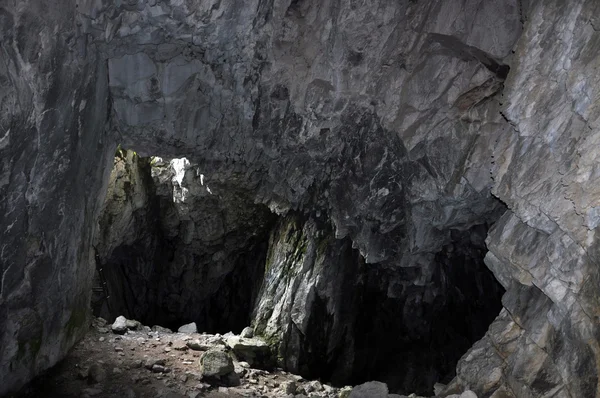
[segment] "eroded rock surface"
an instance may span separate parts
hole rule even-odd
[[[241,331],[250,321],[250,314],[261,283],[267,247],[266,237],[274,216],[266,207],[249,203],[247,196],[233,189],[224,192],[219,185],[207,185],[203,174],[186,159],[163,160],[159,158],[141,158],[130,150],[117,153],[107,196],[100,221],[100,232],[96,243],[99,283],[106,281],[106,289],[97,288],[95,312],[112,320],[120,313],[141,319],[146,323],[168,325],[176,329],[184,322],[194,321],[203,330],[225,332],[231,330]]]
[[[337,385],[361,383],[370,380],[386,381],[391,391],[428,392],[435,382],[452,377],[455,363],[475,341],[482,337],[500,308],[499,300],[502,290],[488,273],[481,261],[486,228],[480,227],[480,233],[470,231],[465,234],[467,240],[480,243],[462,242],[457,238],[454,244],[439,253],[434,274],[428,275],[423,270],[387,267],[367,264],[349,239],[338,240],[322,222],[296,215],[290,215],[280,221],[272,233],[265,277],[253,318],[256,333],[264,337],[276,350],[279,366],[309,378],[321,378]]]
[[[323,223],[329,237],[376,274],[375,285],[405,273],[404,282],[429,295],[441,268],[457,265],[453,243],[466,240],[477,226],[496,221],[504,209],[491,192],[510,208],[489,233],[487,263],[505,288],[504,307],[486,335],[463,358],[447,393],[471,389],[482,396],[598,396],[598,284],[596,148],[598,137],[598,6],[594,0],[502,1],[264,1],[137,0],[123,1],[4,2],[0,7],[1,56],[0,90],[0,332],[0,395],[55,363],[80,336],[86,319],[96,253],[116,263],[128,261],[142,248],[153,254],[160,239],[129,227],[124,240],[109,238],[92,251],[96,218],[117,140],[144,155],[187,156],[198,170],[186,170],[183,180],[161,192],[173,203],[173,192],[208,185],[219,194],[226,192],[224,205],[204,191],[203,204],[196,203],[189,214],[176,207],[161,228],[172,243],[162,269],[137,301],[120,292],[128,311],[147,311],[147,298],[167,325],[171,312],[192,322],[191,305],[219,282],[194,291],[197,269],[229,276],[230,269],[213,257],[227,245],[224,225],[193,209],[221,209],[221,213],[265,205],[280,214],[301,213]],[[317,280],[297,291],[289,281],[271,285],[273,293],[318,298]],[[283,311],[260,318],[275,328],[296,323],[280,321],[293,315],[301,326],[311,318]],[[124,268],[145,283],[144,271],[155,265],[142,258],[139,263]],[[314,269],[320,256],[306,262],[300,250],[301,262],[279,262]],[[380,300],[414,295],[391,287]],[[330,345],[333,334],[309,344]],[[284,339],[284,348],[302,345]],[[337,269],[333,260],[321,272]],[[217,301],[229,303],[230,291]],[[303,362],[290,354],[284,360]],[[184,281],[179,291],[172,281]],[[204,257],[192,259],[199,249]]]
[[[512,209],[489,232],[486,262],[507,289],[503,302],[505,309],[491,327],[486,338],[476,345],[459,363],[457,384],[488,394],[497,391],[493,396],[538,397],[598,396],[600,392],[598,361],[600,350],[597,343],[599,313],[597,219],[597,152],[595,144],[599,137],[598,74],[593,71],[600,63],[597,51],[593,50],[600,39],[596,27],[598,4],[593,1],[579,1],[568,5],[558,1],[532,3],[524,33],[515,50],[515,60],[504,91],[502,113],[514,130],[501,137],[494,155],[496,160],[494,193]]]
[[[115,142],[107,137],[108,101],[109,92],[105,57],[92,47],[76,22],[77,12],[74,1],[9,1],[0,3],[0,157],[0,396],[22,384],[60,360],[87,329],[94,262],[91,248],[96,221],[106,188],[105,184],[114,152]]]

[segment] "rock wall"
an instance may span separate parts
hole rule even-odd
[[[597,218],[598,199],[596,150],[595,145],[599,137],[598,76],[595,70],[600,62],[596,49],[600,39],[597,29],[598,3],[593,1],[579,1],[567,4],[560,1],[532,2],[524,33],[515,50],[514,62],[504,91],[502,113],[513,130],[499,138],[494,155],[496,160],[493,192],[511,208],[489,233],[486,262],[507,290],[503,300],[505,308],[484,339],[459,363],[457,383],[462,388],[467,385],[486,395],[517,397],[591,397],[600,395],[599,374],[598,318],[599,312]]]
[[[491,196],[492,192],[510,208],[489,234],[487,263],[507,290],[502,311],[488,333],[459,363],[458,375],[448,390],[470,388],[484,396],[593,396],[598,394],[598,308],[596,155],[597,125],[597,4],[592,0],[559,1],[478,0],[446,1],[263,0],[241,1],[75,0],[38,2],[24,1],[0,4],[1,53],[0,72],[0,203],[1,329],[0,393],[17,386],[57,361],[78,337],[85,320],[94,264],[91,246],[99,203],[106,184],[115,140],[146,155],[187,156],[208,177],[208,185],[244,193],[245,203],[261,203],[282,214],[294,210],[323,215],[333,227],[335,237],[354,244],[367,263],[379,269],[418,270],[430,280],[457,231],[464,233],[479,224],[495,220],[504,207]],[[181,268],[173,267],[174,277],[181,277]],[[191,264],[184,254],[180,264]]]
[[[93,265],[91,246],[96,220],[105,189],[105,182],[115,146],[106,137],[106,125],[108,117],[108,87],[106,62],[78,27],[75,1],[9,1],[0,3],[0,146],[0,395],[24,383],[62,358],[66,352],[87,330]]]
[[[330,381],[337,385],[359,384],[369,380],[381,380],[387,383],[391,391],[432,393],[435,382],[451,379],[457,361],[472,344],[481,338],[501,308],[500,299],[503,291],[483,264],[484,241],[487,229],[479,225],[469,231],[453,233],[454,242],[438,252],[434,274],[428,275],[419,268],[385,267],[367,264],[348,238],[337,240],[327,222],[295,214],[281,218],[271,236],[263,285],[253,316],[254,332],[263,336],[275,350],[281,367],[309,378]]]

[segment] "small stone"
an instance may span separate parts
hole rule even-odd
[[[88,378],[89,382],[93,384],[101,382],[105,379],[106,379],[106,373],[104,369],[98,364],[92,364],[89,369],[88,372]]]
[[[112,329],[113,333],[120,334],[124,334],[127,330],[126,322],[127,322],[126,318],[123,316],[119,316],[112,325],[111,329]]]
[[[338,398],[348,398],[350,394],[352,391],[352,387],[348,386],[345,386],[338,391]]]
[[[164,366],[166,363],[164,359],[163,359],[150,358],[145,361],[144,367],[150,370],[151,370],[154,365],[159,365]]]
[[[119,346],[115,347],[114,346],[114,351],[117,352],[123,352],[123,348],[121,347],[117,347]]]
[[[251,338],[254,336],[254,332],[252,328],[251,327],[247,327],[243,329],[240,335],[241,337],[246,338]]]
[[[134,390],[130,389],[127,389],[124,394],[124,397],[127,398],[136,398],[136,394]]]
[[[156,364],[154,364],[151,369],[153,373],[166,373],[165,370],[166,368],[164,366]]]
[[[105,341],[105,337],[100,337],[99,340],[99,342],[104,342]]]
[[[84,380],[88,378],[88,371],[81,369],[77,372],[77,379]]]
[[[224,387],[219,387],[218,389],[219,393],[226,393],[228,392],[228,388]]]
[[[91,397],[96,396],[102,393],[102,389],[98,388],[87,388],[82,390],[81,391],[82,395],[85,395]]]
[[[141,368],[143,364],[142,360],[136,360],[132,363],[131,367],[137,369],[137,368]]]
[[[295,381],[291,381],[283,383],[282,388],[283,392],[287,394],[295,394],[297,391],[297,385]]]
[[[323,391],[323,385],[318,381],[313,381],[308,384],[312,387],[312,391],[314,391],[318,392]]]
[[[173,350],[169,347],[165,347],[164,350],[166,352],[170,352]]]
[[[371,381],[354,387],[350,393],[349,398],[387,398],[389,393],[387,385],[383,383],[375,381]]]
[[[116,367],[114,368],[113,369],[113,374],[122,374],[123,372],[120,368]]]
[[[197,327],[194,321],[193,323],[186,324],[180,327],[178,330],[179,333],[185,333],[189,334],[193,333],[197,333]]]
[[[211,347],[210,345],[200,342],[201,341],[197,339],[195,340],[190,340],[186,342],[187,347],[188,347],[193,350],[202,351],[206,351],[210,349]]]
[[[172,345],[172,348],[179,351],[184,351],[188,349],[187,343],[185,340],[181,340],[175,340]]]
[[[158,325],[154,325],[151,330],[155,332],[163,333],[168,334],[172,334],[173,332],[172,330]]]
[[[137,330],[141,328],[141,324],[139,321],[135,320],[126,320],[126,327],[131,330]]]

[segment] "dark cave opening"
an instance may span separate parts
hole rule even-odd
[[[428,267],[401,268],[379,264],[367,264],[348,238],[336,240],[326,226],[322,229],[329,238],[322,255],[326,268],[319,270],[318,258],[309,273],[318,272],[320,281],[315,284],[307,313],[307,325],[302,331],[293,326],[287,333],[278,354],[284,358],[284,366],[308,379],[320,379],[338,386],[355,385],[374,380],[386,382],[391,392],[403,394],[433,394],[434,383],[448,383],[454,376],[457,362],[485,333],[502,308],[501,300],[504,290],[483,262],[486,251],[485,240],[489,224],[480,224],[465,230],[453,230],[449,233],[451,242],[445,245],[436,253]],[[318,249],[311,256],[319,257]],[[288,356],[299,360],[285,360]]]
[[[119,211],[105,210],[100,223],[101,239],[96,250],[97,278],[93,303],[94,314],[112,320],[121,314],[147,325],[158,325],[176,330],[183,324],[195,321],[200,332],[215,333],[240,332],[246,326],[259,324],[255,311],[267,279],[281,279],[279,289],[293,289],[301,282],[290,281],[290,269],[299,268],[296,277],[301,279],[304,273],[319,273],[320,282],[308,287],[311,297],[304,309],[307,322],[303,329],[281,332],[280,345],[273,348],[281,358],[280,365],[309,379],[318,379],[339,386],[377,380],[387,383],[391,392],[432,394],[435,382],[448,383],[454,375],[457,362],[475,342],[481,339],[499,312],[504,291],[484,263],[488,223],[447,231],[448,241],[438,252],[427,257],[429,264],[421,267],[398,267],[392,263],[367,265],[349,238],[335,239],[329,222],[312,222],[309,215],[275,216],[264,206],[250,205],[243,193],[216,195],[205,186],[204,177],[191,165],[186,167],[179,188],[171,177],[161,180],[152,169],[174,167],[167,161],[157,165],[155,161],[126,152],[115,160],[116,171],[107,200]],[[185,188],[191,192],[187,203],[176,204],[170,190]],[[271,263],[274,251],[280,251],[289,264],[275,271]],[[146,198],[140,206],[130,205],[140,197]],[[291,362],[286,357],[298,359]]]
[[[435,256],[433,271],[428,283],[422,286],[410,284],[395,287],[396,291],[392,295],[380,289],[379,279],[398,279],[397,275],[388,275],[394,271],[373,269],[369,270],[363,287],[361,307],[354,331],[358,359],[352,377],[354,384],[372,380],[380,380],[387,383],[391,391],[402,393],[416,392],[422,394],[431,394],[435,383],[448,383],[455,375],[455,368],[458,361],[477,340],[481,339],[502,308],[501,298],[505,291],[482,261],[486,253],[485,242],[488,225],[477,225],[466,231],[451,230],[452,242],[446,245]],[[409,281],[421,279],[422,269],[403,269],[404,275],[399,278]]]
[[[165,161],[159,158],[141,158],[134,152],[119,148],[117,152],[104,209],[99,221],[100,230],[95,249],[96,270],[92,298],[93,314],[111,321],[120,315],[140,321],[144,325],[159,325],[176,331],[182,325],[195,321],[199,330],[211,333],[239,332],[250,323],[250,317],[263,277],[269,230],[275,216],[264,206],[248,206],[243,196],[233,192],[225,201],[205,184],[203,175],[185,161],[181,162]],[[186,203],[185,196],[188,188],[191,192]],[[185,165],[175,171],[175,164]]]

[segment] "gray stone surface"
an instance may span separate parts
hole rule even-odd
[[[254,337],[254,332],[252,328],[250,327],[245,327],[240,334],[241,337],[246,338],[250,338]]]
[[[388,398],[388,389],[387,384],[375,381],[371,381],[354,387],[350,393],[348,397],[351,398]]]
[[[229,354],[220,350],[212,349],[203,354],[200,361],[201,370],[203,377],[211,377],[224,376],[234,371],[234,367],[233,362]]]
[[[128,329],[127,324],[127,319],[123,316],[118,316],[115,320],[110,329],[114,332],[112,333],[120,334],[124,334],[127,330]]]
[[[486,298],[494,293],[494,282],[491,274],[486,280],[484,265],[471,260],[482,247],[468,249],[468,242],[485,239],[485,229],[478,234],[473,230],[461,241],[455,233],[456,247],[452,252],[442,252],[437,258],[442,265],[424,286],[420,282],[423,275],[392,267],[368,266],[349,239],[337,240],[324,223],[288,213],[273,231],[266,266],[267,270],[253,317],[256,333],[264,338],[276,350],[279,366],[310,379],[319,378],[324,372],[334,384],[347,384],[355,380],[379,379],[386,382],[392,391],[427,392],[441,375],[452,372],[458,360],[477,338],[482,337],[501,306],[499,302],[486,303]]]
[[[105,59],[82,33],[74,1],[44,1],[27,0],[2,2],[0,6],[0,155],[0,348],[0,396],[18,387],[57,362],[87,329],[90,312],[88,307],[94,258],[91,249],[96,221],[102,202],[115,144],[107,129],[108,109],[108,85]]]
[[[198,331],[196,324],[193,322],[179,327],[178,332],[183,333],[197,333]]]
[[[495,221],[504,209],[492,193],[510,209],[489,232],[486,262],[506,289],[502,311],[487,333],[459,362],[457,378],[447,386],[448,393],[470,389],[482,396],[548,397],[598,395],[598,315],[600,307],[597,230],[600,219],[596,146],[599,140],[598,5],[595,0],[501,1],[273,1],[44,1],[24,1],[0,4],[0,309],[0,395],[17,387],[58,361],[86,329],[95,258],[119,260],[123,242],[107,235],[93,252],[96,224],[117,141],[145,155],[187,156],[217,195],[235,199],[235,209],[264,205],[281,214],[299,210],[329,226],[339,246],[354,245],[379,281],[394,275],[415,274],[390,282],[384,298],[415,297],[408,287],[430,291],[442,258],[449,258],[456,231],[468,237],[475,226]],[[218,258],[228,224],[210,214],[185,216],[185,206],[177,207],[166,231],[177,231],[176,260],[161,277],[170,288],[177,279],[194,286],[197,277],[185,273],[194,262],[184,246],[222,239],[210,252]],[[301,305],[334,292],[317,278],[322,270],[314,236],[308,253],[292,252],[300,261],[277,261],[303,273],[296,283],[275,277],[269,297],[301,298],[284,304],[293,310],[287,317],[306,328],[312,318]],[[191,289],[186,285],[173,301],[158,297],[163,312],[185,313]],[[291,325],[276,314],[257,318],[265,331]],[[135,242],[156,237],[129,227]],[[173,189],[165,191],[172,201],[186,199],[181,185],[174,199]],[[282,336],[288,347],[301,347],[291,334]],[[127,200],[144,199],[136,193],[122,203],[134,213]],[[230,271],[215,266],[221,277]],[[291,354],[286,361],[302,363]]]

